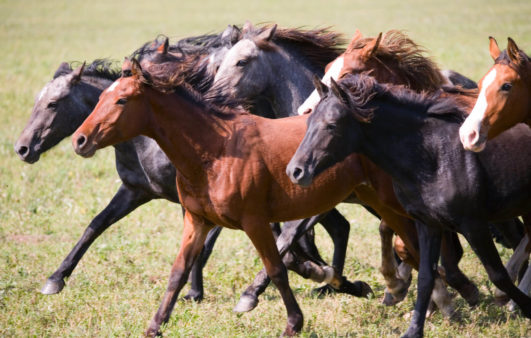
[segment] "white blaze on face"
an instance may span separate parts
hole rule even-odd
[[[116,81],[112,83],[112,84],[107,90],[108,92],[112,92],[116,87],[118,85],[118,81],[120,80],[116,80]]]
[[[336,81],[343,66],[344,62],[344,57],[340,56],[333,62],[329,70],[325,74],[322,79],[322,82],[328,86],[329,86],[331,82],[330,79],[332,78]],[[305,101],[297,110],[299,115],[303,115],[307,110],[313,110],[320,100],[319,94],[315,89],[311,94]]]
[[[479,141],[482,130],[481,131],[482,124],[488,105],[486,97],[486,91],[496,78],[496,69],[492,69],[484,78],[481,85],[481,90],[475,105],[472,110],[472,111],[460,128],[459,132],[461,141],[465,149],[480,151],[484,148],[479,148],[476,143]],[[482,133],[486,133],[485,129]]]

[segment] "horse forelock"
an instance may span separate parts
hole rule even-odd
[[[531,75],[531,60],[524,51],[520,50],[518,52],[518,58],[520,62],[514,63],[509,56],[507,50],[505,50],[500,53],[494,64],[505,65],[509,67],[517,72],[527,73],[527,74]]]

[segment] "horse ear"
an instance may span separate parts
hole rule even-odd
[[[241,31],[240,30],[237,26],[233,25],[228,25],[228,27],[223,31],[221,35],[221,39],[225,45],[231,45],[235,43],[239,40]]]
[[[86,64],[86,60],[82,65],[75,70],[74,70],[72,79],[71,83],[76,83],[80,81]]]
[[[325,97],[329,90],[329,89],[315,74],[312,79],[312,81],[316,89],[318,94],[321,99]]]
[[[166,54],[168,53],[169,45],[169,39],[170,38],[166,37],[164,43],[162,44],[157,48],[157,52],[161,54]]]
[[[132,65],[131,60],[127,57],[125,57],[121,68],[122,73],[122,77],[127,77],[132,75],[131,72]]]
[[[520,51],[518,47],[512,38],[509,37],[508,39],[507,52],[509,56],[509,57],[513,63],[518,64],[520,63],[519,51]]]
[[[366,55],[364,56],[368,58],[372,57],[377,50],[381,41],[382,36],[382,32],[380,32],[376,39],[373,40],[368,43],[367,44],[362,50],[362,55]]]
[[[242,31],[242,33],[249,33],[253,31],[254,29],[254,27],[250,21],[246,20],[246,21],[243,26]]]
[[[73,70],[67,62],[62,62],[56,71],[53,78],[55,79],[56,78],[62,75],[68,74]]]
[[[494,61],[498,58],[501,53],[501,52],[498,46],[497,42],[495,38],[491,36],[489,36],[489,42],[490,40],[489,47],[490,54]]]
[[[336,81],[332,78],[330,79],[331,83],[330,89],[331,87],[332,92],[335,96],[339,98],[342,103],[347,104],[349,102],[347,93],[344,92],[339,86]]]
[[[354,48],[355,44],[358,40],[362,38],[362,33],[358,30],[360,29],[356,29],[356,30],[347,48],[346,47],[346,52],[351,52]]]
[[[277,24],[273,25],[274,26],[269,27],[257,36],[257,40],[260,40],[271,41],[275,33],[277,28]]]
[[[131,74],[134,76],[142,76],[142,69],[140,64],[137,59],[133,58],[131,61]]]

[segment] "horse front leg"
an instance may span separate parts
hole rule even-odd
[[[437,262],[440,254],[442,230],[440,228],[424,224],[417,221],[415,222],[418,235],[419,245],[420,260],[418,278],[418,284],[417,299],[409,328],[403,337],[421,337],[423,334],[423,330],[427,311],[435,280],[437,276]]]
[[[281,259],[271,230],[268,224],[262,220],[253,218],[244,220],[242,225],[244,230],[254,245],[264,265],[268,275],[277,287],[280,293],[287,311],[287,324],[283,335],[292,336],[301,331],[303,323],[303,315],[289,285],[287,270]]]
[[[180,291],[186,282],[191,268],[202,248],[209,230],[213,227],[208,221],[187,211],[184,217],[184,226],[180,250],[172,266],[167,289],[158,310],[154,316],[145,334],[149,337],[153,337],[160,334],[160,326],[168,321]]]
[[[191,287],[184,299],[188,300],[192,300],[198,302],[202,300],[204,296],[203,279],[202,271],[208,259],[212,252],[215,243],[222,229],[222,226],[215,226],[208,234],[203,248],[201,251],[199,256],[193,266],[190,273],[190,277]]]
[[[83,256],[90,246],[106,229],[141,205],[153,199],[143,192],[128,187],[122,184],[110,202],[91,222],[85,230],[83,234],[74,247],[62,262],[58,269],[49,277],[40,292],[47,295],[60,293],[65,285],[64,279],[69,277]]]
[[[285,222],[279,237],[277,239],[277,245],[279,253],[281,257],[286,253],[293,244],[296,241],[309,229],[313,227],[322,217],[322,215],[317,215],[315,216],[301,220]],[[262,269],[256,276],[252,284],[246,288],[233,310],[235,312],[247,312],[253,310],[258,304],[258,298],[265,290],[269,284],[270,280],[265,269]]]

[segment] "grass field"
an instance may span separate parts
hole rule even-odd
[[[242,24],[247,18],[254,23],[276,22],[283,26],[300,27],[330,26],[350,37],[357,27],[367,36],[391,29],[403,29],[416,41],[425,46],[441,67],[454,69],[478,80],[492,63],[488,51],[488,35],[494,35],[504,48],[507,36],[513,37],[521,48],[531,51],[531,4],[529,0],[513,1],[451,0],[443,1],[302,1],[148,1],[70,1],[0,0],[0,105],[0,337],[40,336],[140,336],[157,308],[165,288],[170,267],[179,245],[182,226],[180,207],[165,201],[156,201],[140,208],[111,228],[94,243],[59,295],[43,296],[38,291],[46,279],[59,265],[93,217],[107,204],[119,185],[111,149],[105,149],[88,161],[76,156],[67,139],[31,166],[20,162],[13,150],[13,145],[29,116],[35,95],[52,76],[60,62],[108,57],[120,60],[143,43],[161,33],[174,37],[221,31],[228,24]],[[317,299],[310,292],[316,285],[290,273],[290,281],[305,316],[302,336],[395,336],[406,331],[416,289],[411,288],[408,298],[397,306],[389,308],[380,304],[384,282],[378,271],[380,253],[376,220],[354,205],[341,205],[340,209],[351,223],[351,240],[345,272],[349,279],[361,279],[371,284],[376,293],[376,299],[365,300],[340,295]],[[284,328],[286,315],[277,291],[270,287],[254,312],[238,316],[231,311],[241,292],[261,266],[249,240],[239,231],[224,231],[205,270],[206,299],[201,304],[178,302],[164,333],[169,336],[278,336]],[[426,336],[531,336],[531,322],[492,305],[492,286],[478,260],[465,245],[466,251],[461,267],[480,287],[483,297],[480,306],[471,310],[461,298],[456,298],[461,315],[460,323],[450,323],[436,313],[426,324]],[[318,245],[330,260],[331,242],[318,226]],[[510,252],[500,249],[506,260]]]

